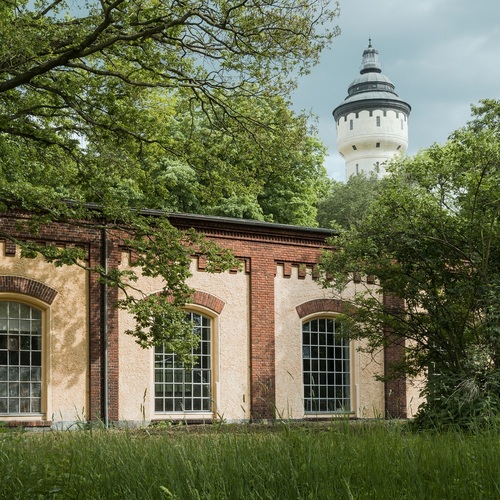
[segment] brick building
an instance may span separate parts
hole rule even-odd
[[[189,283],[196,293],[186,310],[201,338],[196,368],[186,371],[176,364],[175,355],[159,349],[142,349],[124,332],[132,326],[132,317],[113,306],[119,297],[117,289],[104,289],[95,276],[79,266],[56,267],[40,258],[21,258],[19,249],[8,238],[0,239],[0,420],[10,425],[66,427],[80,421],[98,420],[139,424],[157,420],[238,421],[273,418],[300,419],[330,418],[341,413],[360,418],[386,415],[404,417],[416,410],[412,397],[416,392],[405,379],[383,383],[374,377],[384,373],[384,364],[400,355],[401,347],[391,347],[373,357],[358,351],[359,342],[344,338],[338,316],[345,304],[333,298],[330,291],[321,288],[315,278],[317,262],[331,232],[324,229],[296,227],[254,221],[191,215],[173,215],[169,218],[175,227],[196,229],[231,250],[244,264],[240,271],[207,274],[203,257],[193,258]],[[89,266],[104,265],[127,268],[130,254],[111,238],[104,242],[101,229],[55,222],[41,229],[36,241],[49,245],[83,247]],[[26,215],[7,212],[0,217],[0,233],[26,240],[33,237],[21,232],[16,222]],[[137,285],[143,292],[154,294],[162,288],[158,278],[140,277]],[[354,293],[358,284],[353,282],[346,293]]]

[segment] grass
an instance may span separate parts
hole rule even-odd
[[[17,499],[55,498],[66,499],[156,499],[348,499],[500,499],[500,432],[486,431],[477,434],[443,433],[413,434],[400,425],[332,423],[328,425],[226,426],[214,428],[155,429],[138,431],[108,431],[100,430],[44,433],[0,433],[0,498]]]

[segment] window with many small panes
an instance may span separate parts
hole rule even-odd
[[[350,367],[350,353],[349,340],[340,321],[333,318],[317,318],[303,324],[302,332],[303,342],[303,374],[304,396],[304,408],[306,413],[316,413],[349,412],[351,406]]]
[[[155,412],[159,413],[178,412],[210,412],[212,407],[211,385],[212,381],[212,355],[211,351],[212,321],[209,317],[195,312],[188,312],[186,319],[193,324],[193,331],[200,337],[199,345],[191,352],[198,357],[193,369],[185,369],[176,359],[176,355],[166,351],[160,346],[155,347]]]
[[[42,314],[41,310],[23,303],[12,301],[0,301],[0,414],[36,414],[42,412]]]

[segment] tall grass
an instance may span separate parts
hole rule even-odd
[[[442,434],[411,434],[398,426],[376,425],[332,425],[327,428],[284,426],[256,432],[252,427],[239,427],[236,432],[229,427],[205,432],[158,432],[90,431],[58,432],[43,434],[20,433],[0,435],[0,497],[11,499],[59,498],[84,499],[130,498],[211,499],[431,499],[489,499],[500,498],[500,435],[496,430],[473,434],[452,433]]]

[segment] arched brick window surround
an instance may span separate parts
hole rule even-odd
[[[336,299],[315,299],[310,301],[305,302],[296,307],[297,312],[300,318],[303,318],[312,314],[324,312],[346,313],[353,308],[346,303],[340,300]]]
[[[199,291],[195,291],[192,303],[201,306],[205,307],[209,309],[217,314],[221,313],[224,307],[225,303],[220,299],[206,292]]]
[[[52,288],[40,282],[27,278],[16,276],[4,276],[0,276],[0,292],[6,292],[24,294],[38,299],[48,304],[52,304],[58,292]]]

